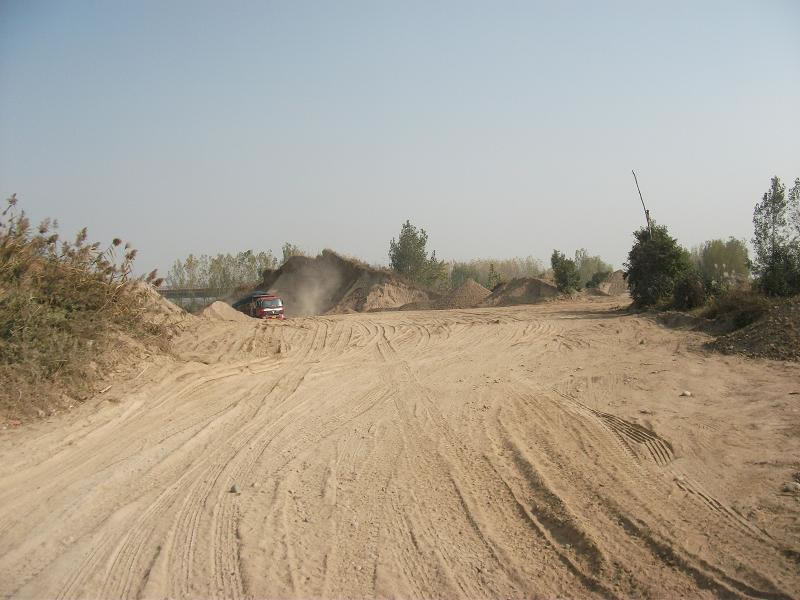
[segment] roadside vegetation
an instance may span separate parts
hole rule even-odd
[[[158,346],[169,336],[166,325],[153,319],[148,308],[148,284],[159,285],[155,270],[142,280],[131,277],[136,251],[117,237],[105,247],[98,242],[89,243],[86,228],[82,229],[73,240],[63,240],[57,231],[57,222],[47,219],[37,227],[32,226],[24,211],[19,209],[16,196],[11,196],[0,216],[0,383],[0,411],[9,414],[42,414],[80,399],[90,391],[106,365],[124,354],[124,348],[140,343]]]
[[[768,322],[761,330],[747,331],[714,343],[715,348],[728,352],[740,351],[755,356],[800,359],[800,333],[797,320],[800,307],[796,297],[800,295],[800,177],[788,191],[778,177],[773,177],[760,202],[756,204],[753,215],[754,233],[752,240],[754,255],[751,260],[745,241],[734,238],[710,240],[689,252],[670,236],[666,227],[653,223],[634,232],[635,242],[626,260],[624,273],[635,307],[694,311],[697,315],[718,322],[717,331],[734,331]]]

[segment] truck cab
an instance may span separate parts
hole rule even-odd
[[[283,320],[285,318],[283,301],[279,296],[266,292],[256,291],[234,303],[233,308],[254,318],[277,319]]]

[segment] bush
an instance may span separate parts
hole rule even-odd
[[[541,261],[531,256],[506,259],[474,259],[468,262],[451,262],[450,283],[451,288],[456,288],[469,278],[490,289],[501,282],[508,281],[515,278],[540,277],[544,274],[544,267]],[[490,277],[493,271],[494,276]]]
[[[564,254],[554,249],[551,259],[551,264],[553,271],[554,278],[557,288],[563,293],[569,293],[580,289],[581,285],[581,278],[576,265],[575,261],[565,258]]]
[[[734,329],[742,328],[760,319],[770,308],[770,301],[765,297],[752,291],[740,289],[733,289],[723,292],[714,298],[701,314],[704,318],[715,319],[729,319]]]
[[[673,295],[673,307],[679,310],[690,310],[706,304],[706,288],[704,284],[703,277],[696,270],[690,270],[680,275],[676,280]]]
[[[738,280],[746,280],[749,275],[750,259],[745,241],[731,237],[726,241],[721,239],[709,240],[692,250],[692,262],[702,275],[708,289],[723,290]]]
[[[598,256],[590,256],[586,249],[580,249],[575,252],[575,257],[574,261],[579,274],[580,283],[580,287],[594,287],[605,278],[596,279],[601,273],[607,275],[613,271],[612,265],[606,263]],[[589,285],[592,281],[596,281],[594,286]]]
[[[691,269],[689,253],[677,243],[676,239],[669,236],[667,228],[652,223],[652,233],[646,226],[634,232],[635,242],[629,253],[625,267],[624,276],[628,284],[630,292],[636,306],[643,307],[651,306],[671,300],[676,282]]]
[[[596,288],[608,278],[612,271],[598,271],[593,274],[590,280],[586,283],[585,288]]]
[[[137,251],[117,238],[102,251],[99,243],[88,244],[86,229],[79,232],[74,242],[60,241],[54,225],[49,219],[33,230],[24,212],[17,213],[17,197],[11,196],[0,220],[0,384],[0,410],[26,414],[48,405],[48,394],[78,393],[91,387],[95,365],[114,331],[135,338],[158,342],[165,333],[163,328],[144,318],[145,305],[130,274]],[[147,278],[148,283],[159,284],[154,270]]]

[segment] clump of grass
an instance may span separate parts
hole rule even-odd
[[[98,375],[98,361],[110,344],[121,336],[147,342],[162,339],[165,327],[145,317],[147,306],[137,279],[131,277],[136,251],[117,237],[106,247],[87,241],[87,229],[82,229],[73,240],[62,240],[57,232],[57,222],[47,219],[34,229],[13,195],[0,215],[0,411],[8,415],[25,416],[57,406],[60,398],[79,398],[90,390]],[[160,283],[154,270],[143,280],[156,285]]]
[[[731,288],[720,293],[701,311],[700,316],[719,321],[727,321],[731,329],[739,329],[757,321],[766,314],[770,306],[769,300],[764,296],[750,290]]]

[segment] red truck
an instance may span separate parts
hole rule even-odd
[[[281,298],[276,295],[265,292],[256,291],[232,304],[235,309],[254,318],[277,319],[285,319],[284,306]]]

